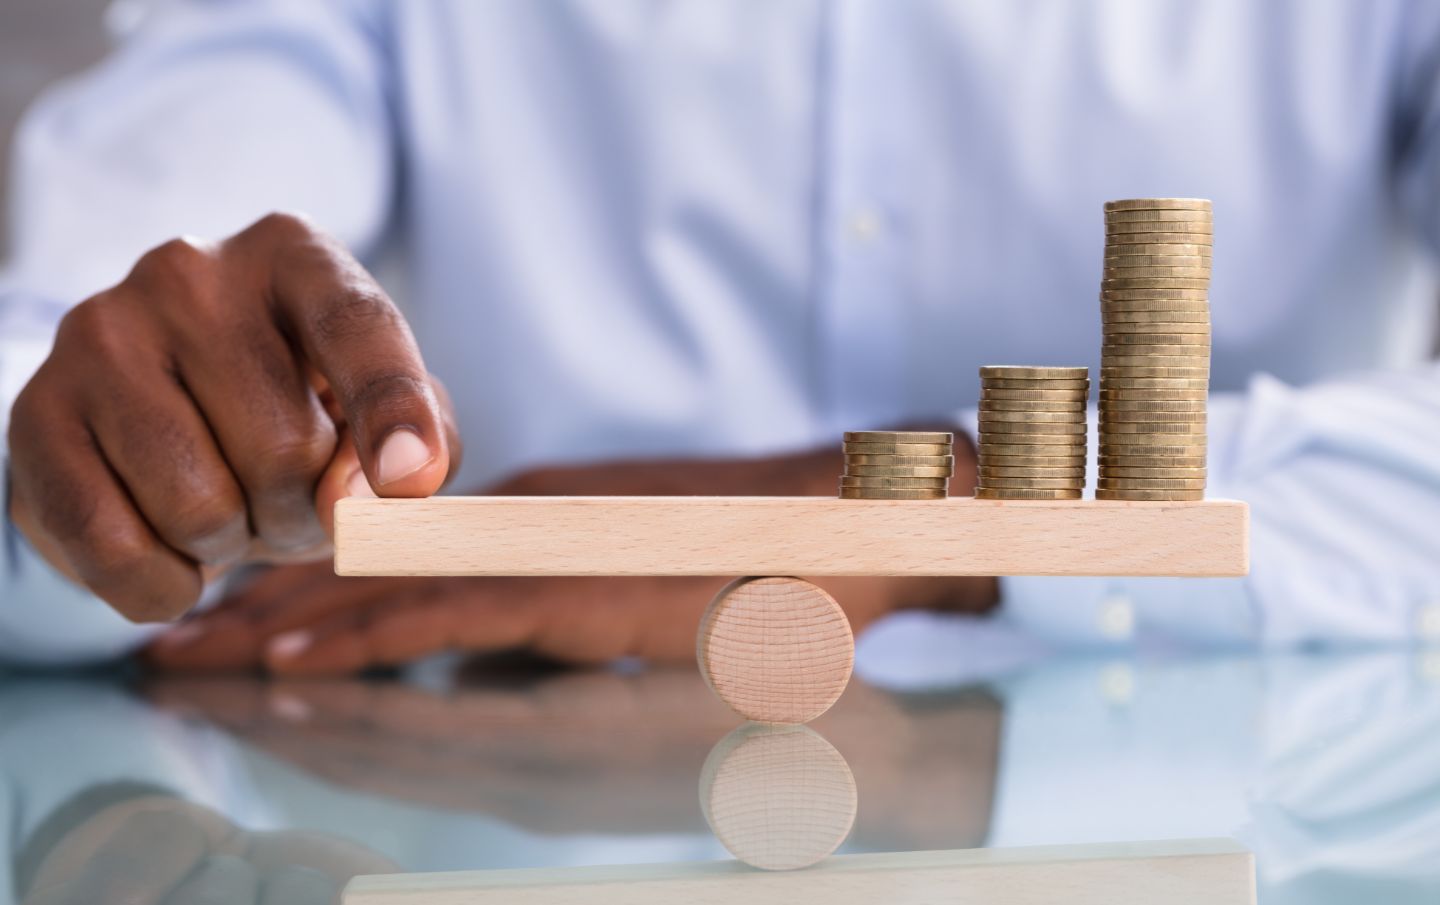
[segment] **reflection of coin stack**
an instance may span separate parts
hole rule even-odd
[[[1101,298],[1104,337],[1099,402],[1100,447],[1097,499],[1178,501],[1203,499],[1205,486],[1206,410],[1211,338],[1208,300],[1212,239],[1211,202],[1199,199],[1132,199],[1105,203],[1106,238]]]
[[[980,499],[1041,500],[1080,499],[1085,485],[1086,435],[1086,400],[1090,391],[1087,367],[1042,367],[990,366],[981,368],[982,392],[979,415],[979,465],[975,496]]]
[[[946,498],[949,478],[953,475],[953,434],[942,432],[853,431],[844,433],[845,470],[840,483],[839,496],[844,499],[892,499],[926,500]]]

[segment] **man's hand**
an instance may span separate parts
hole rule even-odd
[[[10,425],[11,517],[45,559],[135,621],[173,620],[195,604],[207,579],[240,562],[310,559],[325,552],[333,501],[365,487],[382,496],[425,496],[438,491],[458,458],[458,444],[445,393],[428,373],[404,318],[380,287],[341,246],[296,217],[273,214],[218,245],[176,239],[147,253],[120,284],[77,305],[60,325],[52,353],[15,402]]]
[[[565,662],[598,663],[629,656],[668,661],[694,660],[696,627],[707,604],[728,578],[339,578],[325,564],[272,570],[220,605],[157,640],[146,652],[151,663],[165,669],[222,671],[263,667],[282,675],[350,673],[370,666],[402,664],[439,651],[487,652],[524,648]],[[842,461],[837,450],[759,460],[620,463],[529,472],[495,489],[498,493],[546,495],[643,494],[832,494]],[[905,607],[945,608],[979,612],[995,603],[996,581],[984,578],[930,579],[873,577],[816,579],[844,608],[856,633],[888,613]],[[962,494],[973,481],[973,464],[956,474]]]

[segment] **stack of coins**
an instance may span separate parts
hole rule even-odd
[[[839,495],[843,499],[933,500],[947,498],[949,481],[954,469],[953,434],[943,432],[852,431],[844,434],[845,470],[840,481]]]
[[[1213,229],[1211,201],[1199,199],[1134,199],[1107,202],[1104,207],[1106,237],[1101,298],[1104,338],[1099,398],[1100,444],[1098,499],[1179,501],[1203,499],[1206,473],[1206,409],[1211,343],[1208,297]]]
[[[1080,499],[1085,485],[1086,447],[1086,401],[1090,390],[1087,367],[988,366],[980,369],[982,388],[979,416],[979,462],[976,497],[981,499],[1038,500]]]

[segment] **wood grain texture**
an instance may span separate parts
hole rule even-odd
[[[1235,576],[1249,573],[1249,510],[1243,501],[1211,500],[1196,503],[1073,501],[994,501],[963,498],[933,501],[882,501],[803,497],[441,497],[422,500],[345,498],[335,509],[335,567],[340,575],[808,575],[1026,575]]]
[[[968,905],[1255,905],[1253,855],[1230,840],[1184,840],[1178,841],[834,856],[804,871],[760,872],[735,862],[489,871],[361,877],[352,880],[344,893],[343,905],[704,905],[920,905],[926,903]]]
[[[849,681],[854,661],[854,638],[845,612],[831,596],[813,584],[796,578],[765,577],[735,580],[720,591],[703,614],[697,633],[697,662],[703,676],[715,693],[742,717],[761,723],[787,724],[808,722],[826,711],[837,700]]]
[[[811,866],[833,853],[848,836],[854,823],[858,801],[854,777],[844,758],[827,740],[806,726],[768,726],[752,723],[737,728],[715,746],[702,769],[699,792],[702,809],[709,826],[727,850],[742,862],[765,870],[792,870]]]

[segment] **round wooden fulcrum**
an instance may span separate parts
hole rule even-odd
[[[838,699],[848,683],[854,662],[854,640],[847,617],[833,598],[821,588],[797,578],[767,577],[738,579],[720,591],[703,614],[697,638],[697,660],[703,676],[714,692],[740,715],[752,721],[775,724],[806,723],[823,713]]]

